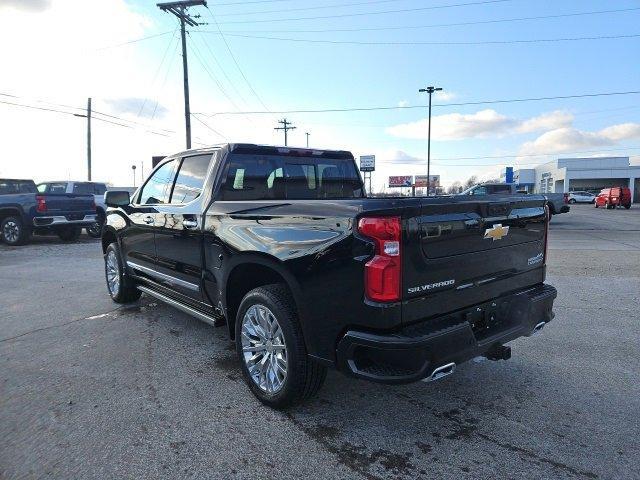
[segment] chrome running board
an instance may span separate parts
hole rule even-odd
[[[183,304],[167,296],[157,292],[147,287],[138,285],[137,288],[141,291],[186,313],[204,322],[213,326],[217,326],[221,323],[216,322],[216,317],[207,315],[193,308]]]

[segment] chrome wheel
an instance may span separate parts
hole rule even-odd
[[[3,231],[3,235],[6,242],[10,243],[14,243],[18,241],[20,234],[20,226],[13,220],[8,220],[4,225]]]
[[[251,378],[256,385],[263,391],[269,394],[275,394],[281,390],[286,380],[288,363],[286,346],[283,332],[277,320],[271,311],[265,305],[257,304],[251,306],[246,312],[243,318],[241,332],[242,356]]]
[[[119,292],[120,286],[120,270],[117,257],[114,251],[109,251],[107,255],[105,264],[106,274],[107,283],[109,291],[112,296],[117,296]]]

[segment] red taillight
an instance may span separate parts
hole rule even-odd
[[[365,295],[371,300],[381,302],[399,301],[400,297],[401,269],[401,222],[399,217],[366,217],[360,219],[358,226],[359,233],[375,241],[375,256],[365,264]]]
[[[36,199],[37,202],[36,211],[40,213],[44,213],[47,211],[47,207],[45,197],[37,194]]]

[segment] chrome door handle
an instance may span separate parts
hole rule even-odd
[[[192,229],[197,228],[198,224],[197,221],[188,219],[183,219],[182,226],[187,229]]]
[[[153,224],[154,222],[154,218],[151,216],[147,216],[142,220],[147,224]]]

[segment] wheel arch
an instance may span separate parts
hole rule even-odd
[[[23,221],[23,215],[19,208],[8,206],[10,207],[6,207],[0,208],[0,222],[6,218],[10,216],[16,216],[21,220]]]
[[[111,243],[118,242],[118,238],[115,231],[116,230],[111,227],[106,226],[104,230],[101,238],[102,250],[103,254],[105,254],[108,247]]]
[[[225,315],[230,338],[235,339],[235,323],[237,314],[241,301],[247,293],[255,288],[276,283],[285,285],[293,297],[300,320],[305,316],[302,307],[300,286],[295,278],[282,262],[267,255],[255,254],[247,254],[236,258],[229,266],[223,281],[223,298]],[[305,329],[301,321],[301,326],[304,334]]]

